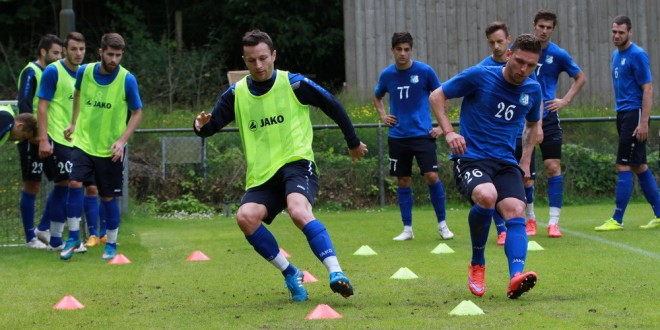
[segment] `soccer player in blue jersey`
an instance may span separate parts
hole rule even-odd
[[[247,163],[246,182],[246,192],[241,201],[236,217],[237,224],[256,252],[282,272],[293,301],[304,301],[308,299],[307,291],[303,286],[303,273],[288,261],[280,251],[277,240],[263,224],[270,224],[281,211],[286,209],[293,222],[304,234],[314,255],[322,262],[329,272],[331,290],[345,297],[353,296],[353,287],[341,268],[329,235],[324,225],[313,214],[314,198],[318,188],[318,179],[312,146],[313,132],[309,116],[310,106],[318,107],[340,126],[353,160],[359,160],[367,151],[366,145],[360,141],[344,108],[336,98],[312,81],[300,75],[273,69],[277,54],[270,35],[258,30],[251,30],[244,35],[242,41],[243,59],[250,74],[231,86],[220,97],[211,113],[200,112],[193,124],[195,133],[202,137],[211,136],[234,120],[240,133]]]
[[[137,81],[134,75],[120,65],[126,45],[122,36],[116,33],[107,33],[102,36],[99,52],[102,61],[83,65],[79,68],[76,74],[73,96],[73,111],[69,125],[63,131],[64,137],[74,145],[71,157],[73,165],[70,176],[66,215],[69,232],[65,247],[60,254],[61,260],[69,260],[73,255],[73,248],[81,244],[79,227],[84,205],[83,183],[92,181],[96,182],[105,214],[107,241],[101,258],[108,261],[117,255],[117,239],[120,222],[120,212],[118,203],[116,198],[122,195],[125,146],[142,119],[142,105]]]
[[[86,44],[84,36],[78,32],[70,32],[64,42],[64,59],[52,63],[44,70],[37,95],[39,99],[38,106],[39,140],[39,156],[43,159],[44,165],[55,184],[47,203],[48,214],[51,221],[49,246],[49,250],[61,250],[64,246],[62,238],[66,216],[66,200],[68,192],[69,177],[72,165],[71,159],[72,143],[66,140],[62,134],[71,117],[73,105],[73,87],[76,71],[84,59],[86,51]],[[88,191],[96,202],[96,187],[89,182]],[[92,215],[98,218],[98,207],[95,201],[90,208]],[[80,245],[75,252],[85,252],[86,248]]]
[[[539,110],[542,100],[541,88],[537,82],[529,78],[535,68],[541,52],[541,42],[533,35],[523,34],[516,38],[511,48],[506,51],[507,63],[504,67],[496,66],[478,66],[471,67],[447,81],[430,95],[430,101],[451,151],[450,157],[454,162],[454,172],[458,190],[473,204],[468,216],[472,246],[472,259],[468,266],[468,287],[475,296],[482,296],[485,292],[485,249],[493,212],[499,212],[505,220],[507,233],[504,249],[508,260],[510,277],[507,296],[513,300],[528,291],[536,284],[537,276],[534,272],[524,272],[527,249],[527,236],[525,232],[525,195],[522,178],[528,179],[532,151],[536,142],[536,132],[540,115]],[[453,130],[446,108],[447,99],[463,97],[459,119],[460,135]],[[520,163],[514,156],[516,137],[523,122],[526,126],[523,135],[523,153]]]
[[[560,125],[559,110],[568,105],[580,91],[586,82],[586,76],[566,51],[549,40],[557,25],[557,18],[556,14],[546,9],[540,9],[535,16],[533,27],[535,36],[540,39],[543,48],[536,72],[537,80],[541,85],[543,92],[545,110],[542,121],[543,139],[539,142],[548,181],[549,216],[547,232],[549,237],[558,238],[562,236],[559,227],[559,218],[563,200],[563,177],[561,173],[561,161],[562,129]],[[573,83],[565,95],[561,98],[556,98],[555,94],[559,76],[562,72],[566,72],[573,79]],[[536,235],[536,219],[533,200],[528,200],[527,210],[527,235]]]
[[[636,174],[642,191],[653,210],[655,218],[645,225],[639,227],[643,229],[660,228],[660,196],[655,178],[647,164],[646,143],[648,135],[653,96],[652,74],[649,59],[646,51],[631,41],[632,29],[630,18],[625,16],[617,16],[613,21],[611,30],[612,40],[617,49],[613,50],[611,69],[615,100],[615,109],[617,116],[617,129],[619,137],[616,165],[618,176],[615,195],[616,208],[611,219],[607,220],[603,225],[595,227],[595,231],[606,231],[623,230],[623,216],[631,196],[633,188],[633,173]]]
[[[403,232],[392,239],[399,241],[413,239],[412,219],[413,195],[411,186],[412,162],[414,157],[429,188],[429,195],[436,214],[438,231],[442,239],[451,239],[454,235],[449,229],[446,223],[445,192],[442,183],[438,177],[438,164],[436,150],[436,138],[441,135],[441,129],[433,127],[428,97],[431,92],[440,86],[440,82],[432,67],[424,63],[412,60],[413,38],[409,32],[397,32],[392,35],[391,48],[395,63],[384,69],[380,75],[374,94],[373,101],[383,123],[389,126],[388,138],[390,167],[390,175],[396,176],[398,185],[397,194],[403,226]],[[389,100],[390,112],[386,112],[382,99],[388,92],[390,96]]]
[[[38,140],[32,141],[23,141],[17,144],[21,166],[23,185],[20,198],[20,209],[23,226],[26,237],[26,247],[43,249],[47,247],[50,237],[50,226],[48,206],[45,207],[38,227],[34,229],[35,207],[36,196],[40,190],[42,174],[44,170],[44,164],[38,154]],[[23,68],[19,75],[17,102],[19,113],[25,113],[36,114],[38,101],[37,93],[43,70],[51,63],[61,59],[63,43],[58,37],[52,34],[46,34],[40,40],[38,46],[38,57],[36,61],[30,62]],[[48,198],[52,198],[52,192]]]

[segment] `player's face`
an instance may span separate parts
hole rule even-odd
[[[274,69],[274,64],[276,57],[276,50],[271,51],[266,43],[260,43],[255,46],[243,46],[243,59],[248,69],[253,80],[259,82],[266,81],[272,77]]]
[[[397,67],[403,67],[407,66],[410,62],[412,47],[409,43],[402,43],[394,46],[391,50],[395,60]]]
[[[44,60],[46,65],[47,65],[56,61],[62,58],[62,46],[61,46],[57,44],[52,44],[50,49],[46,52],[45,51]]]
[[[108,74],[114,72],[118,67],[122,59],[123,54],[123,50],[117,48],[109,47],[105,50],[101,49],[98,51],[101,57],[102,65],[101,70],[102,68],[103,73]]]
[[[83,62],[85,54],[85,44],[86,43],[74,40],[69,40],[67,45],[64,50],[65,60],[72,66],[78,66]]]
[[[633,33],[628,28],[626,24],[619,25],[613,22],[611,33],[612,31],[612,40],[615,46],[619,48],[624,48],[628,45],[630,36]]]
[[[548,42],[551,36],[554,31],[554,23],[550,20],[540,19],[533,25],[535,36],[540,39],[542,43]]]
[[[511,42],[511,36],[506,36],[506,33],[501,29],[492,33],[487,37],[488,45],[492,52],[494,57],[503,57]]]
[[[516,51],[506,50],[507,63],[504,69],[504,75],[506,80],[511,83],[517,85],[521,84],[528,76],[530,76],[535,69],[539,58],[539,54],[519,49],[514,50]]]
[[[21,142],[33,138],[33,133],[24,131],[23,128],[24,124],[19,122],[14,126],[10,132],[10,135],[9,140],[13,141],[17,141]]]

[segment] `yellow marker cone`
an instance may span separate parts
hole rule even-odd
[[[364,245],[359,248],[359,249],[355,251],[353,255],[359,255],[366,256],[373,255],[377,255],[377,253],[371,248],[367,245]]]
[[[444,243],[440,243],[437,247],[432,250],[431,253],[436,254],[443,254],[454,253],[455,251],[448,246],[448,245]]]
[[[527,250],[530,251],[541,251],[545,249],[535,241],[529,241]]]
[[[464,300],[458,305],[450,312],[449,311],[449,315],[462,316],[476,315],[480,315],[484,314],[483,310],[471,301],[467,300]]]
[[[418,277],[416,274],[409,269],[405,267],[402,267],[394,274],[389,278],[392,279],[417,279]]]

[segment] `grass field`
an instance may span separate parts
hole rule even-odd
[[[120,234],[119,252],[131,259],[131,264],[109,265],[100,259],[102,248],[97,246],[65,263],[54,253],[18,248],[0,248],[0,329],[50,328],[201,329],[313,329],[317,328],[358,329],[511,329],[657,328],[660,323],[658,308],[658,272],[660,268],[660,230],[642,231],[637,226],[648,221],[652,214],[648,204],[631,204],[627,212],[626,231],[596,234],[592,228],[611,216],[612,204],[566,207],[562,214],[563,239],[549,239],[540,225],[539,235],[530,239],[540,244],[545,251],[529,251],[526,269],[539,273],[538,286],[517,300],[506,299],[508,272],[502,247],[496,245],[493,226],[487,250],[487,292],[483,298],[473,297],[466,286],[467,263],[470,257],[470,244],[466,218],[468,207],[448,209],[449,226],[457,236],[452,241],[442,241],[438,236],[430,209],[414,209],[415,240],[396,243],[390,239],[401,230],[397,209],[316,214],[329,229],[344,270],[354,284],[356,294],[347,300],[329,291],[326,270],[309,250],[305,238],[286,217],[280,216],[270,228],[295,265],[310,272],[320,281],[306,284],[311,300],[301,303],[291,303],[280,273],[254,253],[231,218],[164,220],[132,215],[125,218]],[[471,300],[486,313],[478,316],[449,316],[449,312],[463,300]],[[304,317],[320,304],[326,304],[342,315],[342,319],[308,320]],[[66,295],[72,295],[86,307],[80,310],[56,310],[51,307]],[[407,267],[420,277],[412,280],[389,279],[400,267]],[[212,259],[204,262],[185,262],[194,250],[200,250]],[[456,252],[452,254],[430,254],[439,243],[446,243]],[[352,253],[367,244],[379,254],[374,256],[356,256]],[[547,209],[536,207],[539,218],[547,214]]]

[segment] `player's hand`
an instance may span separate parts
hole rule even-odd
[[[633,133],[633,135],[639,142],[643,142],[647,140],[648,136],[648,125],[646,124],[639,124]]]
[[[44,159],[50,156],[53,152],[53,148],[48,139],[44,139],[40,141],[39,142],[39,151],[38,153],[40,158]]]
[[[567,105],[568,105],[568,102],[563,99],[556,98],[552,100],[550,100],[545,102],[546,109],[552,112],[556,112]]]
[[[360,160],[361,160],[364,155],[368,153],[367,145],[360,141],[360,145],[354,148],[350,149],[349,150],[349,154],[353,162]]]
[[[212,116],[211,114],[208,114],[203,111],[196,117],[194,125],[196,131],[200,131],[203,126],[207,124],[210,120]]]
[[[429,133],[433,138],[437,138],[443,134],[443,129],[438,126],[433,128],[429,131]]]
[[[520,167],[523,171],[524,172],[523,177],[523,183],[525,183],[531,180],[530,164],[529,163],[521,162],[519,165]]]
[[[111,160],[114,162],[121,161],[123,161],[124,151],[124,143],[120,142],[121,141],[117,141],[111,145],[110,149],[112,152],[112,156]]]
[[[75,125],[71,124],[70,125],[66,127],[63,133],[66,140],[70,142],[72,141],[72,134],[74,133],[75,129]]]
[[[538,126],[537,124],[537,133],[536,131],[537,138],[536,142],[539,146],[543,141],[544,137],[544,133],[542,127],[543,126],[539,124]]]
[[[445,138],[447,142],[452,153],[453,154],[458,156],[463,155],[466,151],[466,143],[464,137],[459,134],[455,132],[450,132],[445,134]]]
[[[386,116],[382,116],[381,119],[386,126],[391,127],[397,124],[398,122],[396,116],[392,115],[384,115]]]

